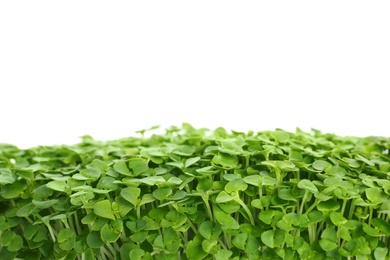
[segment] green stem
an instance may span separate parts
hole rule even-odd
[[[49,223],[43,222],[47,227],[48,229],[53,242],[56,242],[56,235],[55,237],[54,232],[52,228]]]
[[[344,215],[345,210],[347,202],[347,199],[343,199],[343,202],[341,210],[341,214]]]
[[[212,211],[208,200],[208,196],[206,195],[204,196],[202,196],[202,198],[205,203],[207,211],[207,213],[211,221],[215,220],[213,218],[213,216]]]
[[[136,209],[137,219],[141,219],[141,207],[139,203],[137,203]]]
[[[107,248],[109,249],[113,256],[115,256],[117,252],[110,243],[106,243]]]
[[[319,202],[317,199],[310,207],[310,208],[306,210],[305,214],[307,214],[313,210],[317,205]]]
[[[253,216],[251,212],[245,203],[238,197],[236,197],[235,200],[237,202],[242,206],[248,215],[249,218],[252,225],[254,226],[255,224]]]
[[[305,203],[309,192],[307,191],[305,191],[305,193],[302,199],[299,213],[301,215],[303,212],[304,205]]]
[[[351,205],[349,212],[348,219],[351,220],[352,220],[354,211],[355,209],[355,204],[353,199]]]
[[[78,216],[77,212],[76,214],[75,212],[74,217],[75,221],[76,229],[79,235],[80,234],[82,233],[82,230],[80,226],[80,222]]]

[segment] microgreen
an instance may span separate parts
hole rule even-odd
[[[85,135],[79,144],[68,146],[41,146],[28,149],[20,149],[12,145],[0,144],[0,259],[126,259],[187,259],[191,260],[212,259],[218,260],[301,259],[390,259],[390,139],[382,137],[342,137],[313,130],[309,133],[298,130],[294,134],[281,130],[261,132],[229,132],[220,127],[213,131],[195,128],[187,123],[180,127],[170,127],[164,134],[144,135],[157,127],[139,131],[140,136],[102,142]]]

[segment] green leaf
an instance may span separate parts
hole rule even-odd
[[[0,168],[0,184],[11,184],[15,182],[16,180],[16,176],[12,173],[10,169],[4,168]]]
[[[243,179],[239,178],[236,178],[226,184],[225,189],[226,192],[230,193],[239,191],[243,191],[247,189],[248,186],[247,183],[245,183]]]
[[[104,245],[104,241],[102,240],[100,236],[100,232],[96,231],[95,231],[88,233],[86,241],[88,246],[92,248],[99,248]]]
[[[228,194],[224,191],[221,191],[216,198],[216,202],[219,203],[223,203],[234,200],[236,198]]]
[[[149,168],[145,160],[140,158],[131,158],[129,161],[129,168],[133,171],[133,175],[136,176],[137,176],[146,172]]]
[[[11,199],[19,197],[23,192],[26,188],[26,186],[24,183],[20,182],[13,182],[15,183],[5,185],[1,188],[0,195],[5,199]]]
[[[65,192],[67,186],[65,181],[57,180],[49,182],[46,185],[47,188],[57,191]]]
[[[245,250],[246,242],[248,238],[248,234],[244,233],[240,233],[242,234],[238,234],[233,238],[232,243],[234,246],[241,250]]]
[[[64,228],[63,230],[62,228],[57,237],[58,242],[61,243],[75,236],[75,234],[74,230],[68,228]]]
[[[15,235],[12,239],[10,245],[9,243],[8,250],[11,252],[16,252],[20,250],[23,246],[23,240],[21,236],[17,235]]]
[[[119,237],[121,233],[110,228],[108,224],[105,224],[102,228],[100,232],[101,236],[101,239],[105,242],[115,242]]]
[[[215,224],[214,222],[210,221],[206,221],[202,223],[201,223],[198,230],[201,235],[206,239],[211,239],[211,238]]]
[[[57,204],[59,200],[56,199],[52,200],[40,201],[32,200],[32,203],[37,207],[35,208],[41,209],[45,209]]]
[[[285,242],[285,232],[282,230],[276,229],[278,230],[268,230],[262,233],[261,236],[261,241],[267,246],[271,248],[274,248],[279,246]]]
[[[4,231],[3,231],[0,236],[0,243],[5,246],[6,246],[10,245],[13,239],[16,235],[15,232],[8,230]]]
[[[226,230],[227,229],[239,229],[239,223],[230,215],[224,212],[216,205],[213,206],[214,211],[214,215],[216,220],[222,227],[222,229]]]
[[[319,239],[319,244],[322,249],[327,252],[331,251],[337,248],[337,244],[336,243],[326,239],[321,239],[320,241]]]
[[[343,217],[343,215],[339,212],[331,212],[329,216],[330,216],[330,218],[333,223],[333,224],[337,225],[341,225],[346,223],[347,221],[347,219]]]
[[[94,212],[96,215],[101,217],[110,219],[115,220],[115,217],[112,211],[111,204],[112,203],[108,200],[101,200],[103,201],[99,201],[94,204],[93,207]]]
[[[314,161],[312,165],[314,169],[321,171],[323,171],[330,167],[331,166],[332,166],[329,162],[322,160],[317,160],[315,161]]]
[[[369,200],[374,204],[381,204],[387,200],[388,200],[388,196],[381,190],[378,188],[367,188],[365,192],[368,199]]]
[[[374,252],[374,256],[376,260],[385,260],[387,255],[388,255],[388,253],[389,249],[384,247],[377,247]]]
[[[221,166],[224,169],[233,169],[237,167],[238,165],[238,159],[235,155],[231,155],[224,153],[219,152],[212,160],[213,164]]]
[[[262,184],[262,177],[259,175],[251,175],[244,177],[243,181],[251,185],[258,187]]]
[[[220,249],[214,256],[215,260],[229,260],[231,255],[233,254],[232,251],[225,249]]]
[[[80,171],[80,174],[85,177],[92,180],[96,180],[100,178],[102,171],[100,169],[91,167],[92,166],[87,166],[87,168]]]
[[[297,200],[292,194],[291,189],[287,188],[283,188],[279,190],[278,193],[279,198],[280,198],[287,201],[297,201]]]
[[[338,240],[337,234],[335,229],[332,227],[328,227],[330,228],[326,228],[321,234],[321,238],[324,239],[326,239],[332,242],[336,243]]]
[[[317,209],[320,211],[335,211],[339,209],[340,208],[340,204],[335,200],[331,199],[332,200],[323,201],[319,202],[317,206]]]
[[[190,241],[187,243],[186,250],[186,255],[188,259],[193,260],[201,260],[205,258],[208,254],[208,253],[203,250],[199,245],[195,244],[194,241]]]
[[[271,224],[276,212],[277,211],[271,210],[268,210],[264,211],[260,211],[259,218],[260,220],[266,224],[270,225]]]
[[[280,143],[286,143],[289,139],[290,138],[288,133],[285,131],[281,130],[277,130],[275,131],[270,133],[271,135],[275,140],[276,141]]]
[[[130,259],[133,260],[133,259],[135,260],[139,260],[143,259],[143,257],[145,253],[145,251],[139,248],[134,248],[136,249],[132,249],[129,254]]]
[[[126,200],[135,206],[138,204],[140,193],[141,195],[141,190],[138,188],[132,187],[128,187],[121,190],[120,195]]]
[[[106,189],[112,191],[114,191],[118,189],[118,184],[114,183],[115,181],[115,179],[109,176],[105,176],[101,178],[97,184],[97,188],[100,189]]]
[[[187,159],[184,165],[185,168],[187,168],[192,165],[199,161],[201,158],[199,157],[195,157]]]
[[[336,248],[337,248],[337,243],[338,239],[337,237],[336,230],[332,227],[328,227],[330,228],[326,228],[321,234],[321,238],[319,242],[322,249],[327,252],[331,251]]]
[[[378,218],[373,218],[372,221],[372,225],[380,230],[385,234],[385,235],[390,236],[390,223],[389,223],[382,219]]]
[[[102,172],[104,172],[109,169],[109,167],[107,163],[99,159],[95,159],[89,164],[93,167],[100,170]]]
[[[301,180],[298,184],[298,187],[305,190],[310,192],[313,193],[317,193],[318,191],[317,187],[309,180],[305,179]]]
[[[153,193],[153,196],[158,200],[163,200],[167,198],[168,196],[172,194],[172,189],[167,187],[162,187],[164,188],[160,188],[156,189]]]
[[[129,170],[125,161],[120,160],[115,163],[113,167],[115,171],[123,175],[128,176],[132,176],[132,175]]]

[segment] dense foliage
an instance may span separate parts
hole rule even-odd
[[[366,138],[342,137],[313,130],[310,134],[298,129],[295,134],[280,130],[254,133],[228,132],[221,128],[211,131],[183,124],[182,128],[171,127],[163,134],[144,137],[144,131],[140,131],[140,137],[131,137],[113,141],[102,142],[85,135],[81,143],[69,146],[42,146],[29,149],[19,149],[13,145],[0,144],[0,259],[213,259],[218,260],[237,259],[390,259],[390,172],[390,138],[370,137]]]

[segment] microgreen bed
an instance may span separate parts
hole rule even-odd
[[[194,128],[187,123],[180,128],[171,127],[163,134],[144,136],[144,131],[140,131],[141,136],[103,142],[85,136],[79,144],[68,146],[42,146],[29,149],[19,149],[13,145],[0,144],[0,259],[195,259],[213,259],[218,260],[237,259],[390,259],[390,159],[389,155],[390,139],[378,137],[358,138],[323,134],[315,130],[308,134],[298,129],[295,134],[281,130],[262,132],[228,132],[221,128],[212,131]]]

